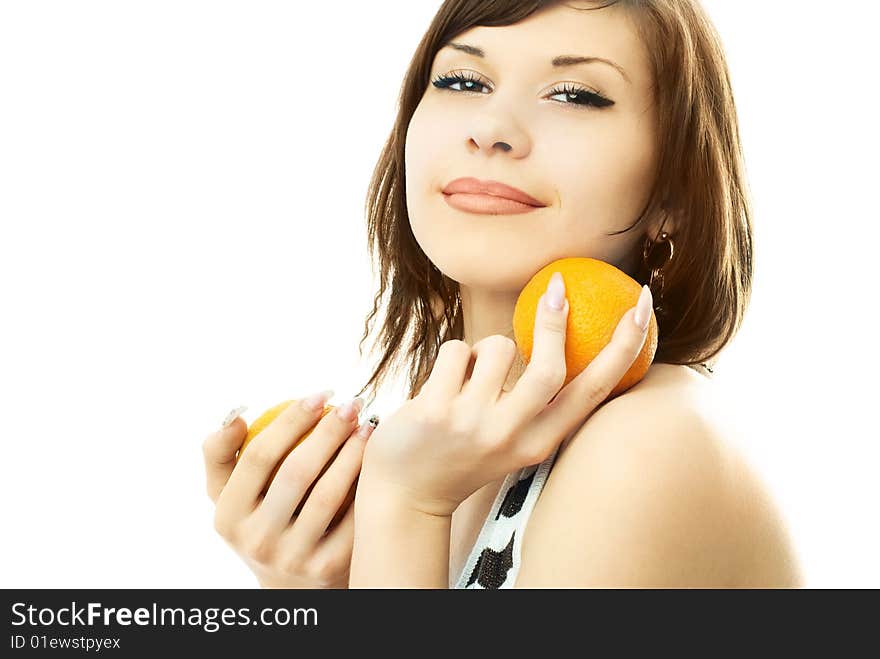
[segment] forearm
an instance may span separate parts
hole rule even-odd
[[[448,588],[448,575],[451,517],[428,514],[413,509],[400,497],[384,488],[363,483],[364,487],[359,487],[355,503],[355,529],[349,588]]]

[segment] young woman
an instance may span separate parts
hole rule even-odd
[[[739,329],[749,300],[753,270],[752,225],[734,102],[719,37],[696,0],[573,2],[446,0],[423,37],[405,78],[397,120],[377,166],[368,199],[368,236],[381,270],[381,284],[367,327],[389,294],[379,335],[383,356],[363,391],[377,389],[399,363],[409,367],[409,398],[367,438],[373,423],[355,433],[361,398],[320,420],[321,394],[314,409],[291,405],[269,428],[259,450],[247,450],[234,472],[232,459],[247,430],[241,418],[206,439],[204,449],[217,530],[249,563],[264,587],[797,587],[803,583],[781,516],[759,481],[728,441],[707,400],[714,361]],[[525,367],[513,344],[511,322],[516,296],[533,274],[556,258],[586,256],[609,262],[647,286],[637,306],[623,315],[610,345],[564,389],[565,283],[555,278],[537,315],[533,356]],[[646,334],[641,325],[653,304],[659,324],[658,352],[645,379],[611,400],[608,395],[638,355]],[[287,458],[262,498],[268,476],[296,439],[313,427],[322,440],[305,443]],[[340,524],[327,528],[357,476],[357,497]],[[489,195],[452,194],[451,182],[475,178]],[[320,479],[315,479],[340,446],[339,456]]]

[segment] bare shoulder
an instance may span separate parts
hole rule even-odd
[[[623,394],[601,405],[561,448],[557,461],[561,458],[570,443],[596,443],[594,428],[601,425],[604,431],[606,426],[619,427],[621,423],[644,424],[662,423],[682,426],[711,421],[711,416],[717,405],[710,380],[688,367],[668,364],[653,364],[644,378]],[[628,442],[649,443],[653,440],[651,434],[631,435]],[[606,437],[610,447],[621,448],[621,441],[604,432],[601,437]],[[591,434],[591,439],[586,441],[581,438]],[[682,442],[688,438],[681,437]]]
[[[527,526],[517,587],[590,586],[617,587],[800,587],[802,583],[786,529],[763,484],[727,437],[710,380],[688,367],[656,363],[640,383],[599,407],[561,448]]]

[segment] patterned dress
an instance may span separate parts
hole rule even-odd
[[[520,567],[522,537],[531,512],[545,483],[559,450],[558,446],[549,457],[539,464],[529,466],[508,475],[502,484],[460,575],[449,587],[453,588],[488,589],[513,588]]]

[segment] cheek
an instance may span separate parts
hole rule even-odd
[[[437,136],[434,130],[433,116],[423,101],[417,108],[408,126],[404,151],[405,189],[407,213],[411,231],[422,250],[433,260],[437,247],[437,237],[431,225],[430,196],[440,184],[442,173],[438,171],[437,154]]]
[[[453,135],[456,131],[455,122],[447,112],[442,112],[430,99],[425,99],[417,107],[408,125],[405,146],[405,170],[407,179],[429,180],[438,186],[443,170],[443,159],[451,150]],[[460,122],[458,131],[460,135]]]
[[[430,194],[438,193],[445,173],[443,165],[443,146],[447,141],[445,129],[437,113],[432,111],[428,103],[423,102],[417,108],[408,126],[404,152],[405,189],[411,222],[416,222],[420,215],[418,211],[425,203]]]
[[[425,149],[424,141],[426,131],[422,130],[424,122],[420,118],[418,108],[408,125],[404,151],[404,166],[407,198],[416,190],[416,185],[425,173],[424,159]]]
[[[570,131],[566,137],[557,134],[548,143],[548,152],[542,159],[551,168],[559,197],[563,219],[566,224],[587,222],[598,227],[620,226],[622,222],[633,221],[647,199],[653,176],[653,138],[643,127],[631,121],[604,121],[593,120],[573,137]]]

